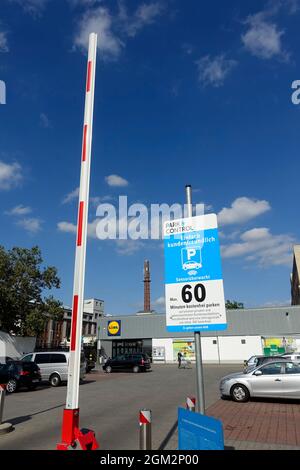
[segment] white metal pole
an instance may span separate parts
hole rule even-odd
[[[205,406],[204,385],[204,381],[202,360],[201,339],[201,334],[199,330],[194,333],[195,343],[196,369],[197,387],[197,399],[196,403],[197,411],[205,415]],[[190,185],[186,185],[186,193],[187,213],[188,217],[193,217],[192,204],[192,189]]]
[[[79,402],[80,359],[81,355],[84,287],[86,252],[88,213],[91,152],[92,142],[93,116],[96,64],[97,42],[97,34],[91,33],[89,37],[89,43],[87,73],[84,118],[82,148],[78,215],[76,247],[73,294],[72,320],[71,331],[70,357],[69,364],[66,409],[77,409]]]

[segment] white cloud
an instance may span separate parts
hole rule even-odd
[[[108,241],[113,242],[115,250],[118,254],[126,256],[130,256],[142,249],[145,245],[144,241],[139,240],[127,239],[113,239]],[[77,228],[75,224],[66,221],[62,221],[57,224],[57,229],[61,232],[68,233],[77,234]],[[88,224],[88,238],[97,239],[97,235],[96,231],[97,225],[100,219],[96,219]],[[123,222],[119,221],[119,226]],[[118,232],[116,225],[116,232]]]
[[[0,52],[8,52],[9,50],[7,38],[7,33],[3,31],[0,31]]]
[[[107,176],[105,178],[106,183],[110,186],[115,187],[123,187],[128,186],[129,182],[124,178],[118,175],[114,174]]]
[[[284,0],[284,4],[288,9],[288,13],[290,14],[294,14],[298,12],[300,8],[299,4],[299,0]]]
[[[79,187],[76,188],[65,196],[62,201],[62,204],[66,204],[76,199],[78,199],[79,195]]]
[[[112,15],[108,8],[102,6],[88,10],[84,14],[78,26],[78,30],[74,40],[74,45],[84,50],[88,48],[88,36],[91,31],[98,33],[98,45],[101,59],[106,60],[116,60],[120,55],[128,37],[133,38],[146,26],[152,24],[158,16],[162,14],[164,8],[159,2],[145,3],[139,5],[134,13],[129,15],[124,3],[120,0],[119,5],[119,10],[117,15]],[[80,3],[92,5],[98,2],[92,0],[90,1],[86,0]]]
[[[89,223],[88,224],[87,233],[88,237],[95,239],[97,238],[96,230],[99,219],[95,219],[95,220]]]
[[[26,12],[31,14],[35,16],[40,15],[43,11],[46,5],[49,1],[50,0],[9,0],[9,2],[19,4]]]
[[[129,18],[125,8],[124,4],[120,4],[119,20],[121,20],[123,28],[126,32],[129,37],[134,37],[142,29],[147,25],[152,24],[158,16],[160,16],[163,10],[163,6],[158,2],[146,4],[144,3],[139,6],[134,14]]]
[[[182,51],[186,54],[189,55],[191,55],[194,51],[194,46],[192,44],[188,43],[183,43],[181,46]]]
[[[63,221],[62,221],[57,224],[58,231],[68,233],[77,234],[77,226],[74,224],[69,222]],[[96,232],[96,228],[97,224],[99,221],[99,219],[96,219],[92,222],[88,223],[87,235],[89,238],[93,238],[96,239],[97,237]]]
[[[262,12],[248,17],[246,23],[248,26],[248,30],[241,37],[244,47],[253,55],[262,59],[270,59],[275,57],[287,60],[289,55],[284,51],[282,43],[282,38],[284,31],[278,29],[276,24],[266,17],[266,12]]]
[[[57,226],[58,230],[62,232],[69,233],[77,234],[77,229],[76,225],[73,224],[65,221],[62,221],[57,224]]]
[[[225,80],[232,70],[237,64],[237,61],[231,59],[227,59],[224,54],[215,57],[211,57],[208,55],[195,62],[198,69],[198,79],[200,83],[204,86],[210,85],[214,87],[219,87],[223,85]]]
[[[281,12],[281,10],[284,14],[286,12],[291,15],[296,14],[299,10],[299,0],[268,0],[268,2],[265,9],[262,13],[267,16],[273,16]]]
[[[40,113],[40,125],[44,128],[52,128],[51,123],[48,117],[45,113]]]
[[[118,58],[124,45],[124,44],[113,31],[113,19],[107,8],[100,7],[96,9],[87,11],[82,18],[79,24],[79,29],[75,38],[75,46],[86,50],[88,46],[88,39],[90,32],[94,32],[98,34],[98,47],[101,54],[101,58],[105,60],[112,60]]]
[[[21,164],[16,163],[8,164],[0,160],[0,190],[8,190],[19,185],[23,178],[22,169],[20,165]]]
[[[213,209],[213,205],[208,203],[202,202],[198,203],[197,203],[200,207],[200,205],[204,205],[204,211],[207,212],[211,212]]]
[[[16,216],[20,216],[27,215],[32,212],[32,209],[28,206],[27,206],[20,205],[16,206],[12,209],[11,210],[6,212],[7,215]]]
[[[287,234],[273,235],[268,228],[255,228],[241,234],[240,238],[240,242],[222,246],[222,255],[224,258],[245,257],[247,261],[260,266],[261,267],[280,265],[286,265],[291,266],[292,260],[292,249],[295,239]]]
[[[90,203],[94,205],[96,208],[99,204],[107,202],[114,201],[115,198],[113,196],[109,195],[105,195],[103,196],[98,196],[90,197]]]
[[[19,220],[16,224],[24,229],[31,234],[33,234],[39,232],[41,229],[41,220],[36,218],[26,218]]]
[[[70,4],[74,7],[79,6],[92,6],[98,3],[100,3],[104,0],[67,0],[69,4]]]
[[[251,199],[247,197],[238,197],[232,204],[230,208],[223,208],[218,214],[218,221],[220,225],[237,224],[246,222],[270,210],[271,208],[269,202],[264,200],[259,200]]]
[[[166,297],[162,296],[158,298],[154,301],[155,306],[156,305],[163,306],[165,305],[165,298]]]
[[[116,252],[121,255],[131,256],[132,255],[137,252],[145,246],[144,242],[140,240],[134,240],[130,239],[124,240],[117,239],[116,241],[115,239],[116,247]]]

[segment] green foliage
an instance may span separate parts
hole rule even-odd
[[[4,247],[0,246],[0,329],[5,331],[23,335],[35,335],[39,334],[43,331],[47,318],[60,319],[63,314],[62,306],[60,302],[56,300],[51,296],[47,298],[43,296],[44,291],[50,289],[60,287],[60,281],[58,277],[56,268],[51,266],[47,267],[42,266],[43,262],[40,249],[37,246],[30,249],[15,247],[7,252]]]
[[[240,302],[234,301],[226,300],[226,305],[225,303],[226,309],[242,309],[244,308],[244,304]]]

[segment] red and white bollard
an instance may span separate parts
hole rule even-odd
[[[12,429],[12,424],[10,423],[4,423],[2,422],[3,418],[4,406],[6,391],[6,384],[0,384],[0,434],[4,434],[10,432]]]
[[[151,410],[143,409],[141,409],[139,415],[140,437],[140,450],[151,450],[152,448],[151,424],[152,419],[151,414]]]
[[[187,397],[186,402],[186,409],[190,411],[195,412],[196,406],[196,398],[194,397]]]

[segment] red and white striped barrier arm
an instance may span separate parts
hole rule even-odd
[[[94,99],[97,45],[97,34],[91,33],[89,37],[89,46],[86,85],[85,106],[83,132],[81,162],[81,169],[78,213],[76,247],[73,294],[70,354],[68,377],[68,381],[66,405],[66,409],[77,409],[79,400],[80,363],[82,330],[84,289],[87,233],[89,192],[91,155],[93,118]]]

